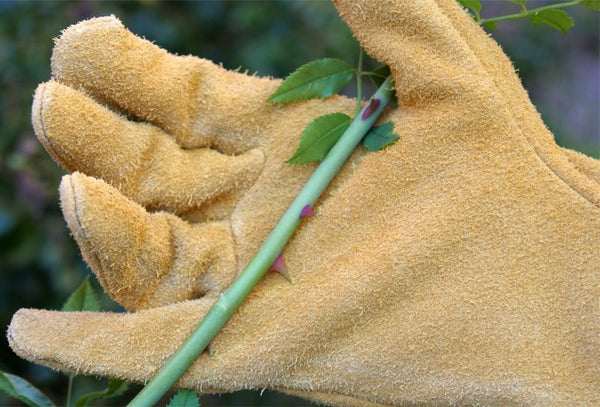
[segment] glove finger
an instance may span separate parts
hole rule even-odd
[[[214,222],[200,223],[192,226],[173,215],[162,212],[150,214],[141,206],[129,200],[114,188],[101,181],[78,173],[63,177],[60,187],[61,208],[68,225],[80,248],[84,258],[89,264],[107,293],[126,308],[130,310],[152,307],[199,297],[207,293],[221,292],[230,284],[235,276],[236,262],[229,222]]]
[[[52,57],[52,72],[55,79],[76,89],[83,90],[97,100],[156,125],[175,137],[183,148],[195,148],[210,145],[229,153],[239,153],[256,146],[255,139],[262,134],[256,128],[255,118],[265,116],[265,109],[271,109],[265,101],[280,82],[228,71],[206,60],[189,56],[175,56],[153,44],[136,36],[126,29],[116,17],[110,16],[83,21],[66,29],[56,43]]]
[[[356,2],[352,0],[336,0],[334,2],[341,16],[349,26],[366,51],[374,57],[390,66],[395,79],[397,93],[401,107],[410,108],[439,107],[451,101],[454,115],[463,110],[472,110],[474,106],[491,106],[493,97],[492,87],[480,63],[435,0],[406,1],[382,0]]]
[[[7,335],[10,346],[18,355],[28,360],[58,369],[79,373],[118,377],[133,381],[144,382],[150,379],[166,360],[186,338],[194,327],[208,310],[214,298],[205,298],[200,300],[183,302],[169,306],[130,313],[63,312],[31,309],[21,309],[13,316]],[[210,363],[210,359],[201,354],[199,364]],[[185,375],[183,381],[188,379]]]
[[[254,149],[238,156],[229,156],[208,148],[189,150],[182,150],[174,140],[160,129],[147,123],[132,122],[102,106],[80,92],[53,81],[39,86],[35,94],[32,112],[32,119],[36,135],[54,159],[68,171],[80,171],[88,175],[100,178],[117,187],[126,195],[147,208],[165,210],[175,213],[200,212],[204,217],[217,218],[226,216],[242,194],[253,184],[263,167],[264,156],[260,150]]]
[[[399,131],[417,129],[424,148],[430,141],[443,151],[452,151],[452,159],[459,159],[469,147],[501,157],[507,157],[507,152],[512,151],[522,157],[529,156],[536,164],[542,162],[552,169],[561,179],[568,179],[573,189],[594,203],[600,202],[596,185],[573,165],[557,145],[522,88],[512,66],[499,48],[454,0],[421,0],[417,1],[383,0],[361,1],[335,0],[336,7],[359,41],[371,55],[389,65],[394,76],[401,112],[396,114]]]
[[[600,203],[600,194],[597,194],[598,170],[589,169],[587,163],[582,163],[586,158],[580,159],[579,155],[559,147],[556,143],[553,134],[548,130],[536,108],[530,100],[527,92],[523,87],[519,78],[511,62],[495,41],[473,22],[471,17],[452,0],[436,0],[439,7],[465,42],[494,84],[495,96],[499,98],[508,111],[511,119],[516,125],[517,130],[533,148],[538,157],[553,169],[561,179],[569,179],[574,189],[592,202]]]
[[[552,138],[541,119],[520,81],[511,62],[491,36],[485,33],[483,29],[473,22],[472,17],[453,0],[435,0],[441,13],[446,16],[449,22],[464,42],[466,47],[476,58],[478,62],[495,86],[496,95],[503,97],[504,103],[511,112],[511,116],[526,135],[543,133],[544,139]]]

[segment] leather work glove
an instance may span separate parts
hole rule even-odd
[[[392,68],[400,107],[388,114],[401,140],[381,151],[367,154],[359,148],[315,207],[316,217],[305,220],[283,253],[293,284],[275,273],[267,274],[212,343],[213,356],[203,353],[177,384],[203,393],[268,388],[338,406],[445,405],[600,405],[600,162],[557,146],[499,46],[452,0],[338,1],[335,6],[367,52]],[[84,256],[108,294],[131,312],[123,313],[65,312],[23,309],[15,313],[7,334],[14,352],[29,360],[59,369],[147,382],[186,338],[218,296],[242,270],[312,172],[313,165],[293,166],[283,162],[293,154],[303,128],[318,115],[340,111],[353,114],[355,102],[341,96],[277,106],[266,101],[280,82],[227,71],[206,60],[172,55],[127,31],[115,17],[88,20],[68,28],[57,41],[52,58],[53,79],[37,88],[32,113],[36,134],[53,158],[72,174],[65,176],[59,188],[64,216]]]

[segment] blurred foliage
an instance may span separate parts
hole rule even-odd
[[[330,3],[322,1],[220,2],[215,1],[163,2],[150,0],[121,2],[97,1],[28,1],[0,0],[0,327],[4,330],[14,312],[21,307],[58,309],[89,272],[83,263],[62,219],[58,205],[57,187],[63,171],[53,163],[34,136],[29,115],[33,92],[37,85],[50,77],[49,61],[54,38],[69,25],[90,17],[111,14],[118,16],[130,30],[175,53],[199,55],[223,64],[226,68],[247,70],[261,75],[284,76],[306,61],[326,57],[336,57],[354,63],[358,53],[358,46]],[[566,37],[549,28],[536,26],[526,21],[499,23],[494,36],[514,62],[535,104],[560,144],[595,157],[600,156],[598,48],[599,14],[579,7],[570,11],[576,25]],[[3,334],[0,343],[0,369],[26,378],[60,404],[64,402],[67,386],[66,376],[21,360],[13,355]],[[230,395],[202,397],[202,406],[309,405],[304,401],[270,392],[241,392]],[[515,12],[514,3],[487,1],[481,15],[485,18]],[[82,393],[95,389],[101,390],[106,384],[92,378],[78,377],[75,382],[75,399]],[[104,309],[117,310],[117,306],[105,297],[101,299]],[[114,405],[121,405],[139,389],[134,386],[124,399],[115,399]],[[0,394],[0,406],[9,404]]]

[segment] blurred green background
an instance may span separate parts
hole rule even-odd
[[[54,38],[69,25],[94,16],[116,14],[131,31],[174,53],[199,55],[221,63],[228,68],[241,68],[261,75],[284,76],[302,63],[324,57],[338,57],[354,63],[358,53],[358,45],[329,2],[323,1],[209,1],[178,2],[144,1],[111,2],[105,1],[24,1],[0,0],[0,326],[4,331],[13,313],[21,307],[58,309],[89,272],[63,222],[58,205],[57,187],[63,171],[53,163],[36,139],[30,123],[30,106],[36,85],[50,78],[49,62]],[[513,61],[531,97],[559,144],[598,158],[600,154],[598,33],[599,29],[599,14],[580,7],[568,10],[575,20],[575,26],[567,36],[545,26],[535,26],[526,20],[500,23],[493,35]],[[0,369],[26,378],[45,392],[59,405],[64,404],[67,386],[66,376],[21,360],[13,355],[3,334],[0,341]],[[271,392],[241,392],[230,395],[202,397],[202,406],[305,406],[309,402]],[[518,6],[505,1],[484,2],[482,16],[489,17],[518,12]],[[75,395],[105,386],[105,381],[93,378],[77,378],[74,385]],[[123,405],[138,388],[134,388],[124,397],[101,405]],[[20,405],[0,394],[0,405]],[[116,310],[117,306],[104,297],[105,309]],[[530,8],[548,3],[529,0]]]

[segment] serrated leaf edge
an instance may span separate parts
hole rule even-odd
[[[374,152],[379,151],[387,147],[395,142],[400,138],[397,134],[393,133],[394,128],[394,124],[391,122],[387,122],[377,126],[373,126],[369,131],[363,138],[361,141],[361,143],[365,149],[366,149],[370,152]],[[369,136],[373,134],[377,135],[377,130],[382,128],[385,126],[391,126],[389,130],[382,136],[378,137],[385,138],[389,138],[386,143],[382,145],[375,149],[371,149],[365,142]]]
[[[317,96],[298,97],[297,99],[280,101],[276,99],[293,91],[305,86],[308,87],[317,82],[325,79],[334,75],[340,75],[346,73],[353,73],[355,69],[341,59],[335,58],[323,58],[315,61],[311,61],[299,67],[285,78],[275,91],[269,96],[268,101],[275,103],[292,103],[297,101],[308,100],[314,98],[325,98],[331,96],[337,92],[337,91],[321,97]],[[302,84],[291,89],[287,89],[284,93],[279,93],[281,88],[286,85],[286,81],[290,80],[295,75],[299,74],[303,70],[314,64],[323,62],[326,61],[335,61],[344,64],[349,68],[345,71],[337,72],[337,73],[319,77],[308,82]],[[353,79],[351,74],[340,88],[340,89]]]
[[[323,115],[316,118],[308,124],[304,130],[299,143],[298,147],[292,156],[286,162],[286,163],[295,165],[313,162],[319,161],[324,158],[324,156],[319,159],[312,160],[308,161],[297,161],[298,156],[303,154],[312,146],[320,140],[326,135],[337,129],[343,125],[349,126],[352,120],[351,117],[343,113],[333,113],[331,114]],[[329,130],[321,135],[312,143],[301,151],[302,141],[306,134],[307,129],[314,123],[318,120],[335,115],[342,115],[346,117],[347,121]]]
[[[195,402],[194,406],[195,405],[200,406],[200,403],[197,394],[192,390],[187,389],[183,389],[175,393],[169,402],[166,407],[178,407],[180,404],[177,405],[173,404],[176,400],[178,402],[180,401],[175,399],[178,397],[184,397],[185,395],[182,406],[186,407],[188,401],[188,397],[193,394]]]
[[[530,15],[529,18],[534,24],[543,24],[557,30],[566,35],[570,29],[574,26],[574,20],[567,12],[563,10],[553,9],[543,10]],[[569,21],[570,25],[569,25],[564,28],[555,24],[552,20],[548,20],[542,16],[545,14],[558,12],[565,16]],[[540,17],[540,21],[536,21],[536,17]]]

